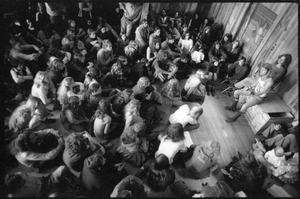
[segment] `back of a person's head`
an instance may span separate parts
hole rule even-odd
[[[175,181],[175,174],[173,170],[171,169],[166,169],[158,170],[153,167],[150,167],[147,173],[147,183],[151,188],[152,189],[156,191],[165,191],[167,187]],[[155,161],[154,159],[153,161]],[[154,163],[155,165],[155,162]]]
[[[28,144],[33,152],[40,153],[45,153],[50,151],[55,148],[58,144],[58,141],[55,135],[51,133],[43,134],[44,133],[39,133],[40,131],[38,132],[29,132],[28,140]],[[43,131],[42,129],[41,131]]]
[[[168,127],[167,132],[167,138],[171,139],[173,142],[177,142],[181,141],[185,139],[184,135],[183,126],[179,123],[174,123],[176,124],[172,124]]]
[[[89,90],[93,92],[95,92],[100,88],[100,84],[98,82],[94,82],[89,85]]]
[[[153,162],[155,162],[154,169],[160,170],[165,169],[169,169],[170,167],[170,165],[169,160],[167,156],[163,154],[159,154],[159,155],[155,157],[155,161]]]
[[[167,40],[174,40],[175,39],[174,35],[170,34],[167,35]]]
[[[124,144],[131,144],[136,142],[137,140],[138,139],[136,134],[132,128],[126,128],[122,134],[121,137],[121,142]]]
[[[203,148],[203,152],[209,157],[215,160],[219,155],[220,153],[220,146],[219,142],[215,141],[207,141],[206,143],[205,141]]]
[[[5,177],[5,186],[7,190],[5,190],[9,193],[12,193],[23,186],[25,182],[25,181],[20,174],[21,173],[10,173],[12,174],[7,174]]]
[[[67,137],[66,144],[66,148],[69,154],[70,155],[84,153],[87,148],[87,143],[85,139],[87,139],[81,134],[77,134],[73,133]]]
[[[31,119],[31,114],[32,116],[31,109],[27,107],[24,106],[26,105],[22,105],[22,107],[18,107],[17,110],[16,108],[9,119],[9,128],[14,134],[18,134],[27,127],[28,124]]]
[[[113,45],[112,44],[109,40],[104,40],[102,46],[103,49],[107,49],[106,48]]]
[[[283,157],[284,155],[284,149],[281,147],[276,147],[275,150],[275,155],[278,157]]]
[[[95,153],[87,158],[86,158],[85,162],[86,166],[90,169],[91,172],[97,175],[99,175],[101,172],[102,168],[105,163],[106,159],[104,157],[101,152],[95,152]]]

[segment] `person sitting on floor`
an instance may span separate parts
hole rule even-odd
[[[163,105],[172,106],[178,106],[183,105],[181,94],[181,90],[180,85],[177,79],[171,79],[166,83],[164,84],[162,90],[161,88],[162,103]]]
[[[50,78],[48,77],[46,72],[44,71],[38,71],[34,79],[34,83],[31,90],[31,95],[40,99],[45,104],[43,105],[47,105],[56,100],[56,89]],[[52,98],[51,96],[52,94]]]
[[[66,107],[68,104],[68,99],[67,92],[71,90],[71,88],[74,83],[74,79],[71,77],[65,77],[62,82],[61,82],[59,87],[57,91],[57,99],[59,102],[61,106],[61,110],[63,111]]]
[[[53,56],[51,56],[48,61],[47,64],[48,65],[47,70],[47,75],[51,80],[55,87],[56,89],[63,79],[64,77],[68,76],[67,68],[62,60],[57,58]]]
[[[29,198],[50,197],[48,198],[55,197],[71,197],[82,196],[83,193],[79,186],[72,179],[72,175],[66,167],[67,166],[59,166],[56,170],[45,176],[45,174],[38,174],[24,171],[20,172],[10,173],[5,176],[5,187],[8,194],[7,195],[8,198],[13,198],[24,197]]]
[[[204,52],[204,48],[203,50],[202,44],[201,44],[197,42],[193,47],[191,53],[191,61],[190,61],[192,65],[193,65],[197,68],[199,68],[203,62],[205,57]]]
[[[256,134],[256,136],[264,145],[267,148],[279,147],[279,146],[283,148],[287,157],[291,157],[293,154],[298,152],[299,148],[298,144],[297,139],[294,133],[287,133],[284,129],[280,124],[271,124],[268,128],[263,131],[262,133]]]
[[[69,135],[66,139],[65,144],[65,148],[62,157],[64,163],[70,170],[75,176],[79,177],[84,165],[84,160],[95,152],[100,150],[103,155],[105,152],[104,148],[95,141],[87,132],[82,132],[84,133],[73,133]]]
[[[108,40],[104,40],[102,46],[102,47],[97,53],[97,64],[100,69],[104,74],[108,72],[111,66],[114,61],[112,46],[112,43]]]
[[[79,132],[86,130],[87,130],[88,126],[89,119],[86,116],[84,111],[80,105],[80,101],[78,96],[72,96],[68,98],[68,100],[69,106],[65,109],[61,116],[62,121],[63,125],[66,129],[74,131]]]
[[[129,72],[126,70],[128,62],[127,58],[124,56],[119,56],[117,62],[118,63],[113,64],[110,71],[105,76],[103,80],[103,88],[111,88],[130,87],[134,84],[133,83],[128,77],[130,75],[126,73]]]
[[[99,103],[98,109],[97,110],[90,120],[90,126],[91,134],[94,134],[97,140],[99,140],[100,144],[104,144],[107,143],[107,139],[109,132],[110,134],[110,129],[112,118],[110,117],[111,109],[109,101],[107,100],[102,99]]]
[[[199,103],[193,106],[192,106],[191,110],[187,104],[183,104],[185,105],[180,106],[174,113],[170,115],[169,120],[170,124],[180,123],[183,127],[185,132],[186,131],[190,131],[198,128],[200,125],[198,120],[201,115],[203,114],[203,110]]]
[[[99,83],[97,82],[92,82],[94,83],[90,83],[85,94],[86,105],[89,110],[90,111],[94,112],[97,108],[99,102],[103,99],[102,94],[102,89]]]
[[[143,179],[144,175],[146,177],[146,181],[148,186],[155,191],[159,192],[164,191],[166,190],[168,186],[175,182],[175,173],[173,169],[170,166],[169,160],[167,156],[163,154],[160,154],[153,158],[149,161],[146,162],[136,174],[137,177],[141,177]]]
[[[10,145],[10,150],[11,154],[15,156],[19,163],[29,168],[38,169],[42,164],[46,164],[48,160],[52,160],[59,156],[63,149],[64,145],[64,140],[62,135],[59,131],[52,129],[43,129],[45,130],[33,131],[27,131],[19,135]]]
[[[180,56],[180,51],[177,46],[174,42],[175,42],[175,39],[173,35],[171,34],[170,33],[167,37],[167,39],[161,44],[161,48],[166,51],[167,51],[170,56],[171,56],[172,60],[179,56]]]
[[[46,108],[45,106],[39,98],[31,96],[28,100],[15,109],[9,119],[9,128],[12,132],[14,134],[18,134],[22,133],[25,129],[30,129],[43,128],[43,126],[40,126],[41,122],[45,121],[47,118],[51,118],[52,116]]]
[[[109,198],[109,196],[113,190],[116,184],[128,174],[124,168],[124,163],[120,162],[120,160],[110,153],[106,153],[104,154],[100,152],[95,152],[85,159],[83,164],[83,168],[80,174],[80,181],[83,186],[87,192],[87,197],[92,197],[92,198],[96,197],[101,198]]]
[[[143,137],[139,138],[133,128],[126,128],[122,134],[120,140],[120,144],[116,150],[116,153],[121,155],[122,159],[131,164],[138,167],[142,165],[146,160],[146,156],[147,156],[149,142]]]
[[[141,106],[141,102],[139,100],[133,99],[129,102],[129,103],[125,105],[124,109],[125,127],[124,129],[128,128],[129,126],[133,126],[140,123],[145,123],[143,118],[140,115],[139,111]]]
[[[197,102],[201,104],[204,102],[206,93],[206,89],[204,85],[206,84],[208,76],[206,74],[205,76],[205,71],[201,69],[198,69],[195,74],[191,75],[187,80],[185,84],[183,90],[182,88],[182,93],[183,99],[194,102]]]
[[[142,21],[141,19],[140,25],[136,28],[135,33],[135,41],[137,42],[139,51],[140,54],[144,54],[146,51],[146,50],[148,43],[150,32],[148,25],[147,19],[143,19]]]
[[[273,84],[273,79],[269,77],[269,75],[271,71],[271,64],[267,63],[263,65],[263,66],[260,70],[260,78],[252,85],[251,86],[241,90],[236,90],[234,93],[234,103],[230,106],[225,107],[227,110],[236,111],[237,105],[239,101],[240,103],[238,104],[242,104],[240,111],[233,117],[231,118],[226,119],[226,122],[231,123],[237,120],[241,115],[245,113],[248,108],[260,103],[262,103],[268,92],[271,88]]]
[[[158,121],[160,118],[157,107],[155,104],[158,100],[158,96],[157,98],[158,93],[154,93],[150,96],[148,95],[152,92],[157,92],[154,89],[153,85],[151,85],[149,78],[144,76],[145,77],[140,77],[137,83],[132,89],[133,93],[132,92],[132,97],[140,101],[141,102],[140,115],[144,115],[145,121],[147,125],[147,126],[151,126],[152,122]],[[147,93],[147,91],[152,89],[154,90],[149,93]]]
[[[178,69],[176,73],[176,78],[179,80],[186,79],[191,72],[192,72],[190,67],[188,63],[189,59],[188,53],[187,55],[184,51],[182,54],[181,52],[180,58],[175,58],[173,61],[174,65],[175,63]]]
[[[276,147],[276,148],[266,152],[264,156],[264,157],[269,164],[270,164],[272,168],[276,168],[280,166],[281,162],[285,160],[285,156],[284,151],[282,147]]]
[[[217,169],[218,168],[217,159],[219,157],[220,153],[220,146],[219,142],[215,141],[208,141],[200,145],[196,145],[194,144],[189,147],[186,157],[185,166],[189,173],[192,178],[199,179],[205,178],[209,176],[211,172]],[[192,151],[192,154],[188,153]]]
[[[10,71],[11,76],[13,80],[16,84],[17,89],[19,89],[22,93],[24,97],[27,97],[30,93],[33,81],[33,77],[29,68],[22,63],[20,63],[17,65],[12,67]]]
[[[162,82],[169,80],[174,77],[178,69],[178,68],[168,57],[168,53],[166,50],[162,50],[162,48],[158,53],[155,60],[153,61],[152,66],[153,67],[155,71],[153,76],[156,78],[157,78]]]
[[[114,49],[115,54],[119,56],[120,55],[124,54],[124,49],[129,43],[129,39],[127,38],[125,33],[121,32],[120,35],[115,44],[115,51]]]
[[[151,193],[151,188],[147,185],[140,179],[133,175],[128,175],[119,182],[115,187],[113,191],[110,196],[112,198],[136,197],[140,198],[144,198],[150,195]]]

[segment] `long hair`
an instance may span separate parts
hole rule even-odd
[[[102,99],[99,103],[98,110],[97,108],[96,114],[95,112],[97,118],[102,119],[103,119],[105,114],[110,114],[111,112],[111,108],[109,100],[105,99]]]
[[[127,58],[131,58],[137,54],[138,50],[138,46],[136,42],[137,41],[131,40],[128,45],[124,48],[124,52],[127,57]]]
[[[43,105],[42,101],[38,98],[36,97],[30,96],[26,102],[27,103],[23,103],[18,107],[14,110],[9,120],[9,128],[13,133],[17,133],[17,134],[21,133],[24,129],[26,129],[33,115],[35,110],[40,106],[44,106]]]
[[[220,146],[219,142],[215,141],[208,141],[203,145],[202,149],[203,147],[203,152],[210,158],[215,161],[217,160],[217,158],[220,154]]]
[[[145,76],[141,77],[140,77],[137,83],[137,87],[142,90],[145,91],[146,88],[151,85],[149,78]]]
[[[45,89],[46,92],[47,90],[50,86],[51,82],[52,83],[50,78],[47,76],[47,72],[45,71],[38,71],[36,74],[36,75],[33,81],[37,88],[41,88],[40,87]]]
[[[285,60],[283,64],[282,64],[285,69],[287,69],[287,68],[291,62],[292,61],[292,57],[291,54],[281,54],[283,55],[279,55],[277,60],[276,63],[278,63],[278,60],[282,57],[284,56],[285,58]]]
[[[149,46],[150,48],[150,50],[152,53],[157,52],[161,49],[161,42],[158,40],[154,40],[154,42],[151,42],[153,43]],[[158,48],[160,49],[156,49],[156,44],[158,43],[160,47]]]
[[[147,180],[148,184],[153,190],[158,191],[164,191],[168,186],[169,185],[173,183],[175,179],[175,174],[173,170],[170,167],[168,158],[165,155],[161,154],[154,159],[151,159],[149,165],[150,165],[146,175],[147,175]]]
[[[108,40],[107,39],[103,41],[102,47],[103,49],[107,49],[107,47],[112,46],[112,43]]]
[[[168,81],[163,87],[161,91],[161,94],[166,97],[170,96],[174,97],[175,96],[180,97],[181,95],[181,88],[179,83],[177,79],[172,79]]]
[[[68,149],[69,156],[70,155],[71,155],[83,153],[87,150],[87,147],[85,139],[86,139],[82,134],[78,134],[72,133],[73,134],[69,135],[66,141],[66,149]]]
[[[165,50],[161,49],[157,54],[156,58],[159,62],[163,62],[164,63],[168,57],[168,52]]]
[[[183,140],[185,139],[184,135],[183,126],[179,123],[174,123],[176,124],[171,124],[168,128],[166,134],[168,139],[170,139],[174,142],[178,142]]]
[[[67,101],[67,92],[71,89],[71,85],[74,83],[74,79],[71,77],[65,77],[61,83],[58,89],[57,94],[57,98],[60,103],[64,103],[62,102]]]
[[[265,68],[267,70],[267,74],[265,75],[270,76],[272,72],[272,68],[271,64],[267,63],[264,63],[262,67],[260,68]]]
[[[125,117],[126,120],[128,116],[133,115],[139,115],[139,110],[141,106],[141,102],[140,101],[136,99],[132,99],[129,103],[125,105],[124,109]]]
[[[52,56],[49,58],[48,65],[47,69],[52,71],[57,72],[62,71],[65,67],[65,65],[62,60],[57,58],[53,56]]]
[[[28,125],[31,119],[31,117],[32,113],[30,108],[25,105],[24,105],[16,108],[12,114],[9,120],[9,128],[13,133],[14,134],[20,134]]]

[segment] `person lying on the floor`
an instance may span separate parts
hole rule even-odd
[[[270,76],[269,78],[269,76],[271,72],[271,66],[269,63],[265,63],[260,70],[260,76],[258,80],[253,84],[249,87],[240,90],[236,90],[234,93],[234,101],[232,105],[231,106],[227,106],[225,107],[227,110],[236,111],[237,107],[237,104],[242,104],[242,105],[238,113],[234,116],[230,118],[226,119],[226,122],[231,123],[237,120],[241,115],[245,113],[247,109],[253,106],[258,104],[263,103],[264,99],[271,88],[274,82]]]
[[[185,105],[180,106],[174,113],[170,115],[169,120],[170,123],[172,124],[179,123],[183,125],[184,131],[190,131],[198,128],[200,124],[199,124],[198,120],[201,115],[203,114],[203,110],[200,104],[194,105],[193,105],[191,109],[189,108],[188,104],[183,104]]]
[[[158,149],[155,154],[155,158],[156,157],[161,154],[163,154],[167,156],[169,160],[169,162],[171,165],[175,156],[179,151],[182,152],[186,152],[187,148],[184,142],[185,140],[184,134],[183,127],[180,123],[174,123],[176,124],[171,124],[167,129],[167,130],[164,136],[164,134],[159,135],[158,138],[160,142]]]

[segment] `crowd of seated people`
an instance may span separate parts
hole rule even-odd
[[[229,77],[237,81],[233,105],[225,108],[236,112],[238,101],[242,108],[235,116],[225,121],[234,122],[251,106],[261,103],[273,84],[283,79],[291,59],[290,54],[283,54],[273,65],[265,63],[256,78],[248,78],[254,84],[247,88],[242,82],[248,71],[245,57],[240,57],[241,47],[240,42],[227,33],[220,37],[220,25],[211,24],[207,18],[202,22],[198,13],[191,16],[177,12],[174,17],[170,17],[167,10],[162,10],[155,20],[141,19],[142,3],[120,3],[114,14],[117,20],[108,21],[102,16],[93,15],[93,2],[87,0],[78,5],[78,16],[65,16],[58,26],[54,12],[49,16],[44,14],[56,8],[49,3],[37,3],[36,21],[32,20],[25,24],[21,23],[22,19],[16,17],[7,22],[9,41],[5,55],[5,70],[8,75],[4,99],[10,112],[5,114],[9,117],[7,139],[9,143],[8,153],[28,170],[21,173],[11,173],[6,175],[5,182],[8,196],[36,197],[40,196],[53,197],[97,196],[106,197],[132,197],[157,196],[152,192],[162,192],[176,183],[174,165],[178,163],[194,178],[199,179],[206,177],[218,167],[217,160],[221,152],[220,143],[216,141],[209,141],[199,145],[185,146],[185,131],[191,131],[200,127],[199,120],[203,113],[202,105],[207,95],[215,96],[215,83]],[[296,138],[292,135],[278,136],[270,141],[269,135],[261,141],[270,149],[274,146],[283,148],[289,158],[294,158],[298,153]],[[164,124],[161,117],[159,106],[176,109]],[[220,196],[235,196],[221,181],[215,188],[220,190]],[[123,164],[138,168],[138,173],[128,175]],[[47,125],[58,119],[64,131]],[[46,169],[53,169],[50,175],[44,176],[40,174]],[[33,30],[29,38],[27,25]],[[258,154],[256,158],[266,165]],[[52,168],[46,166],[51,161]],[[59,117],[53,117],[58,111]],[[265,154],[266,162],[270,159]]]

